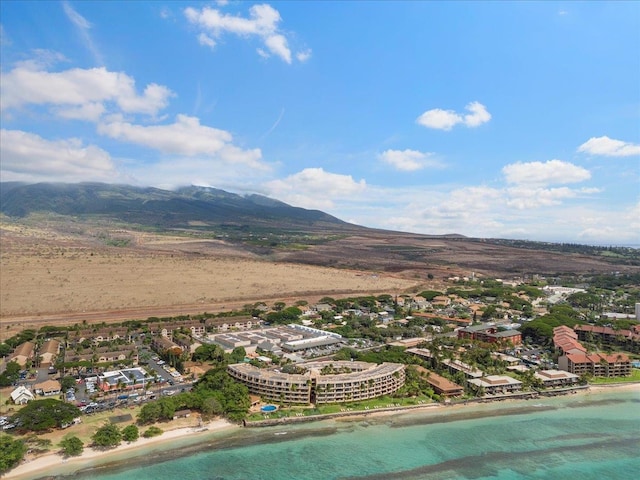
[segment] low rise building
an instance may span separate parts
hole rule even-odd
[[[17,346],[14,352],[8,357],[8,362],[16,362],[22,368],[26,368],[27,363],[33,361],[34,359],[35,343],[28,341]]]
[[[10,397],[14,404],[19,405],[24,405],[35,398],[33,394],[29,389],[22,385],[20,385],[15,389],[11,392]]]
[[[443,397],[456,397],[462,395],[464,392],[464,388],[448,379],[426,369],[424,367],[418,366],[417,371],[425,377],[427,382],[431,385],[435,393]]]
[[[126,389],[143,388],[154,380],[154,378],[141,368],[140,367],[134,368],[104,372],[103,374],[98,375],[97,379],[99,388],[103,391],[119,390]]]
[[[513,346],[520,345],[522,342],[521,333],[517,330],[499,330],[496,326],[480,325],[476,325],[467,327],[458,330],[458,339],[468,339],[490,343],[505,343],[510,342]]]
[[[627,355],[620,353],[609,354],[609,355],[599,353],[587,354],[581,354],[577,353],[573,354],[564,355],[558,358],[558,365],[559,369],[572,373],[578,376],[588,374],[593,376],[612,377],[627,376],[631,374],[632,370],[631,361]]]
[[[54,380],[48,380],[41,383],[35,384],[33,387],[34,392],[39,395],[48,396],[59,395],[61,392],[61,385],[58,381]]]
[[[47,367],[52,366],[55,362],[59,353],[60,347],[60,341],[54,339],[50,339],[43,343],[39,350],[40,363],[40,367]]]
[[[543,370],[534,373],[534,376],[542,382],[545,388],[550,388],[570,386],[578,383],[579,376],[569,372],[560,370]]]
[[[522,390],[522,382],[511,377],[500,375],[491,375],[486,377],[470,379],[467,381],[476,391],[481,391],[485,394],[491,394],[491,395],[512,393],[517,392]]]

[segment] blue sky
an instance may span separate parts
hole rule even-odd
[[[260,193],[300,207],[321,209],[340,218],[366,226],[430,234],[458,233],[471,236],[603,244],[640,244],[640,3],[636,2],[205,2],[1,2],[1,106],[0,173],[2,181],[99,181],[171,188],[191,184],[212,186],[239,193]]]

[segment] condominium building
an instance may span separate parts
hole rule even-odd
[[[631,374],[632,367],[631,362],[628,356],[624,354],[618,353],[606,355],[606,354],[595,353],[593,354],[570,354],[559,357],[558,362],[559,369],[578,375],[589,374],[595,376],[610,377],[627,376]]]
[[[315,362],[297,365],[301,373],[288,374],[275,369],[261,369],[246,363],[229,365],[228,372],[232,377],[246,385],[251,393],[258,395],[265,399],[290,403],[306,404],[313,403],[331,403],[363,400],[393,393],[404,385],[405,376],[404,365],[392,363],[375,364],[364,362],[330,362]]]
[[[543,370],[534,373],[534,376],[541,381],[546,388],[560,387],[573,385],[578,383],[579,377],[578,375],[565,371],[557,370]]]
[[[483,390],[485,394],[492,394],[511,393],[520,391],[522,388],[522,382],[508,376],[494,375],[479,378],[469,379],[467,382],[478,390]]]

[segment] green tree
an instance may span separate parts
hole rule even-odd
[[[4,357],[10,354],[12,350],[12,347],[7,344],[3,342],[1,343],[0,344],[0,357]]]
[[[142,407],[138,415],[137,422],[142,425],[156,422],[156,421],[160,420],[161,414],[161,409],[159,401],[154,401],[146,404]]]
[[[20,365],[16,361],[11,361],[6,364],[5,370],[0,376],[0,387],[4,387],[13,385],[17,381],[19,377],[19,373],[21,369]]]
[[[106,424],[98,429],[91,438],[94,446],[108,448],[118,446],[122,439],[122,433],[116,425],[110,424]]]
[[[80,416],[80,410],[74,405],[70,404],[54,399],[45,399],[41,400],[35,400],[30,402],[13,416],[12,420],[20,425],[20,429],[24,430],[37,432],[49,430],[56,427],[60,427],[64,424],[70,424],[76,417]]]
[[[149,438],[160,435],[164,432],[160,428],[155,426],[151,426],[143,433],[143,437],[145,438]]]
[[[122,430],[122,436],[123,440],[128,442],[132,442],[136,441],[139,437],[139,430],[137,426],[132,424],[127,426]]]
[[[76,436],[67,436],[60,442],[60,446],[62,449],[62,453],[66,456],[77,456],[82,454],[84,447],[84,442]]]
[[[67,391],[68,389],[75,388],[76,384],[76,380],[73,376],[67,375],[69,376],[64,376],[61,381],[61,386],[63,390],[63,391]]]
[[[22,440],[13,439],[11,436],[4,434],[0,434],[0,473],[5,473],[22,461],[26,452],[26,446]]]

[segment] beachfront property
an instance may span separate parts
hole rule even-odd
[[[466,379],[478,379],[484,377],[484,372],[465,363],[459,360],[453,359],[445,359],[442,363],[446,366],[451,374],[455,374],[460,372],[463,373]]]
[[[522,382],[509,376],[501,375],[490,375],[485,377],[468,379],[467,381],[471,388],[477,391],[492,395],[518,392],[522,390]]]
[[[534,373],[534,377],[541,380],[545,388],[553,388],[570,386],[578,384],[579,376],[569,372],[560,370],[542,370]]]
[[[558,326],[553,329],[553,344],[559,354],[583,354],[587,351],[578,340],[578,335],[572,328],[565,326]]]
[[[458,339],[469,339],[489,343],[504,343],[509,342],[514,346],[522,344],[522,337],[520,332],[516,330],[506,330],[500,331],[496,326],[490,325],[474,325],[468,327],[462,328],[458,330]]]
[[[144,388],[144,384],[148,384],[155,379],[141,368],[136,368],[124,369],[105,372],[97,376],[97,380],[100,390],[105,392],[115,390],[138,388]]]
[[[417,366],[416,369],[426,380],[434,390],[435,393],[443,397],[455,397],[463,395],[464,391],[463,387],[439,375],[420,366]]]
[[[579,376],[586,374],[599,377],[612,377],[627,376],[631,374],[632,370],[632,365],[628,356],[622,353],[606,354],[597,353],[589,354],[577,353],[573,354],[564,355],[558,358],[558,366],[560,370],[564,370]]]
[[[590,342],[600,342],[606,345],[627,346],[633,349],[634,345],[637,349],[640,342],[640,334],[633,330],[623,329],[616,330],[610,327],[605,326],[587,325],[575,325],[574,330],[579,340]]]
[[[235,379],[246,385],[251,393],[268,400],[299,404],[316,404],[346,402],[364,400],[394,393],[405,384],[405,365],[392,363],[375,364],[366,362],[325,361],[323,362],[313,362],[297,365],[299,373],[288,374],[276,369],[262,369],[246,363],[229,365],[227,371]]]

